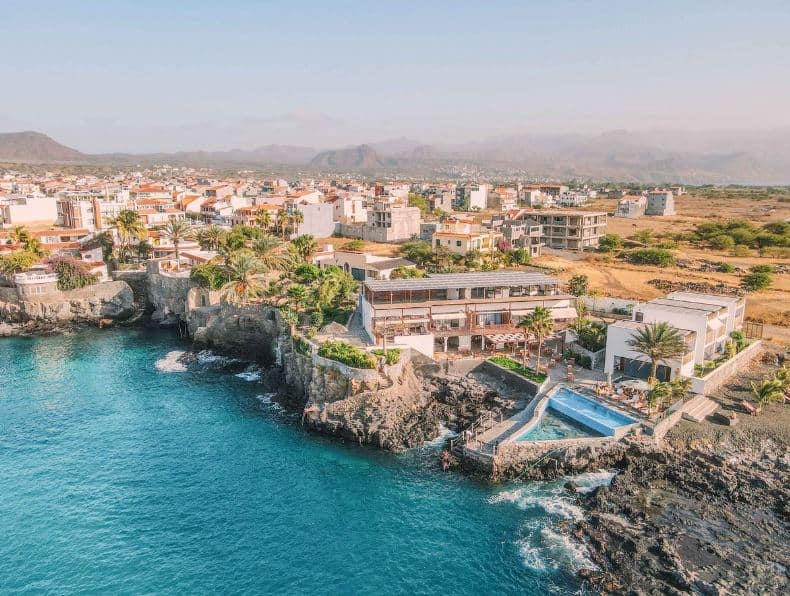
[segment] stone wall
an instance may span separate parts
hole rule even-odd
[[[0,321],[17,324],[30,322],[55,325],[66,323],[97,322],[102,319],[124,320],[134,313],[134,303],[132,290],[127,284],[121,281],[97,284],[76,290],[43,295],[37,300],[23,300],[18,297],[14,288],[0,288]]]
[[[508,384],[520,391],[522,391],[530,396],[534,396],[541,392],[546,386],[548,379],[540,384],[487,360],[481,362],[478,368],[487,373],[498,377]]]
[[[194,284],[186,274],[154,273],[149,269],[147,289],[149,302],[153,308],[152,320],[164,325],[175,325],[186,320],[188,291]]]

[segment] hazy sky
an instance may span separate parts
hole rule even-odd
[[[276,142],[324,147],[404,136],[427,142],[455,142],[521,132],[590,132],[616,128],[765,128],[790,125],[790,0],[741,2],[689,0],[512,1],[279,1],[120,0],[74,1],[0,0],[0,131],[37,130],[86,152],[247,148]]]

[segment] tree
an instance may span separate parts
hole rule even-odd
[[[540,364],[543,339],[552,333],[554,324],[550,310],[544,307],[538,305],[533,312],[526,316],[519,323],[518,327],[523,327],[533,334],[536,338],[538,342],[538,350],[536,364],[536,371],[540,373]]]
[[[39,261],[39,256],[34,253],[23,251],[18,251],[5,256],[0,256],[0,273],[11,281],[15,274],[30,268]]]
[[[266,209],[262,209],[255,218],[255,222],[264,232],[268,233],[272,226],[272,218],[271,213]]]
[[[128,247],[132,240],[141,241],[147,237],[147,231],[137,212],[133,210],[121,210],[117,217],[112,220],[111,225],[115,228],[119,239],[120,247],[120,260],[125,261],[128,256],[127,253]]]
[[[297,312],[304,309],[304,305],[307,297],[308,291],[303,285],[295,284],[289,287],[286,292],[287,297],[290,304],[291,308]]]
[[[87,265],[83,262],[72,257],[65,257],[53,257],[49,262],[53,270],[58,276],[57,286],[59,290],[66,291],[81,288],[95,284],[98,280],[97,276],[91,273]]]
[[[658,364],[667,359],[682,356],[687,350],[682,336],[679,330],[666,322],[658,322],[649,324],[637,331],[627,343],[637,352],[649,358],[651,362],[651,370],[648,382],[653,383],[656,378]]]
[[[202,246],[209,250],[218,250],[227,234],[225,230],[216,225],[212,225],[201,230],[198,235],[198,239],[201,245]]]
[[[290,241],[290,247],[299,259],[306,262],[310,256],[317,250],[318,246],[312,235],[307,234],[299,236]]]
[[[579,297],[586,295],[589,289],[588,276],[583,274],[573,275],[568,284],[570,294]]]
[[[623,247],[623,241],[621,237],[615,234],[606,234],[599,239],[599,250],[602,252],[613,252],[618,250]]]
[[[759,383],[751,382],[752,393],[758,405],[762,407],[772,402],[782,400],[784,396],[784,392],[781,381],[774,379],[764,379]]]
[[[769,288],[773,283],[773,278],[771,274],[771,269],[766,270],[763,266],[755,266],[750,269],[750,273],[743,277],[743,285],[747,290],[754,291],[760,291]]]
[[[729,250],[735,247],[736,243],[733,237],[729,235],[725,234],[721,234],[713,237],[710,241],[711,246],[716,249],[721,250]]]
[[[278,270],[286,268],[288,264],[288,258],[281,251],[283,245],[278,238],[270,234],[266,234],[253,242],[252,249],[261,264],[265,266],[267,270]]]
[[[409,193],[408,198],[408,205],[412,207],[419,207],[422,217],[426,214],[428,210],[428,204],[426,200],[422,195],[414,193]]]
[[[300,210],[295,210],[290,214],[289,219],[292,233],[295,234],[297,233],[299,225],[304,222],[304,215]]]
[[[405,258],[416,263],[419,267],[424,267],[433,260],[433,252],[431,244],[429,242],[421,241],[408,241],[401,245],[400,250],[401,255]]]
[[[173,244],[175,252],[175,260],[179,261],[179,246],[183,241],[194,239],[195,235],[195,231],[192,225],[184,219],[171,219],[162,230],[163,235]]]
[[[30,241],[31,237],[30,233],[25,226],[19,225],[13,227],[10,236],[12,243],[25,245]]]
[[[286,238],[286,234],[288,226],[288,213],[285,209],[281,209],[277,211],[277,215],[275,225],[284,239]]]
[[[222,288],[223,296],[229,303],[246,304],[260,295],[262,289],[261,276],[265,269],[259,260],[245,251],[231,256],[227,267],[228,281]]]

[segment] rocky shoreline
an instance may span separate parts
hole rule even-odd
[[[750,449],[721,443],[691,446],[671,441],[666,447],[658,448],[635,444],[629,447],[610,486],[601,487],[579,499],[588,516],[572,530],[574,535],[588,545],[592,558],[601,570],[585,572],[584,576],[596,590],[606,593],[625,594],[787,594],[790,559],[787,550],[790,515],[790,488],[787,484],[790,456],[786,447],[770,443]]]

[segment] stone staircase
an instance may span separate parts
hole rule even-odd
[[[698,395],[689,401],[683,406],[683,418],[697,423],[702,422],[708,416],[712,414],[719,408],[719,404],[703,395]]]

